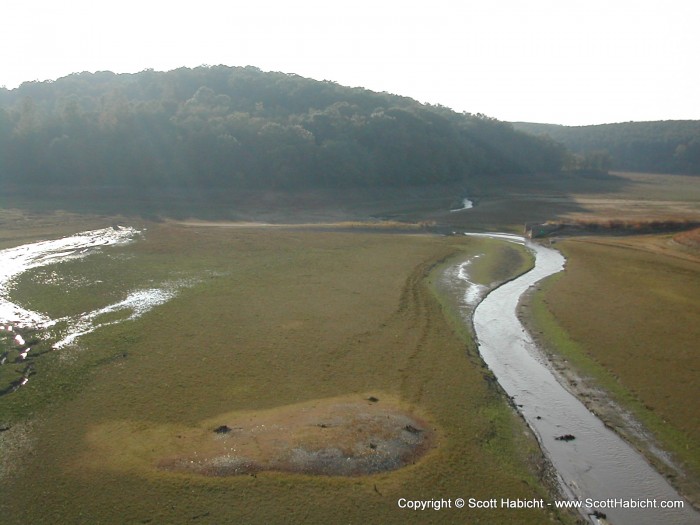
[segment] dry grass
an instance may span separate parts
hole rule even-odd
[[[677,220],[700,221],[700,186],[698,177],[677,175],[626,173],[615,173],[610,177],[592,177],[570,174],[501,179],[497,177],[470,181],[471,190],[467,189],[463,192],[475,201],[475,208],[453,213],[435,206],[412,213],[406,212],[399,216],[415,220],[426,219],[435,220],[437,224],[476,231],[501,231],[505,230],[521,232],[525,223],[551,221],[627,221]]]
[[[700,227],[692,230],[674,235],[673,241],[683,247],[686,252],[688,251],[700,257]]]
[[[538,448],[498,391],[492,387],[466,339],[455,331],[424,280],[435,263],[456,252],[481,253],[491,245],[475,239],[408,234],[316,232],[257,228],[190,228],[152,224],[144,241],[125,246],[124,251],[143,263],[134,272],[162,271],[163,267],[201,277],[175,299],[136,321],[108,327],[83,338],[73,360],[38,371],[31,384],[12,395],[15,414],[46,388],[53,396],[33,411],[35,445],[20,471],[1,481],[0,512],[6,523],[214,523],[392,523],[421,522],[541,523],[551,518],[547,510],[447,510],[416,513],[397,509],[397,499],[549,497],[538,477],[541,458]],[[364,396],[373,391],[438,428],[438,446],[420,461],[401,469],[364,476],[315,476],[282,472],[262,472],[254,476],[212,477],[147,468],[154,458],[167,457],[173,432],[205,426],[227,413],[269,413],[282,407],[342,396]],[[113,449],[102,455],[92,453],[96,431],[101,444],[112,440]],[[72,369],[83,370],[71,388],[58,379]]]
[[[700,257],[680,241],[696,239],[697,234],[684,233],[675,235],[635,236],[619,238],[582,238],[563,241],[557,245],[568,258],[566,272],[548,283],[540,297],[539,327],[548,339],[562,341],[571,361],[582,366],[584,374],[591,374],[626,407],[632,410],[691,473],[691,485],[700,482],[700,422],[696,400],[700,397],[700,355],[697,351],[700,332]],[[587,367],[586,359],[596,364]],[[560,329],[567,335],[557,334]]]
[[[627,183],[617,191],[602,194],[598,193],[576,192],[572,193],[572,201],[582,209],[578,211],[572,211],[562,216],[567,219],[590,220],[608,220],[647,221],[656,219],[661,220],[697,220],[700,215],[700,186],[698,177],[692,176],[619,172],[614,174]]]

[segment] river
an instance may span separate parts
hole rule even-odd
[[[581,513],[592,523],[610,523],[614,525],[676,524],[681,525],[700,524],[700,516],[638,452],[607,427],[574,396],[561,385],[550,370],[547,360],[517,318],[517,305],[523,293],[543,278],[563,270],[566,261],[558,251],[527,241],[522,237],[499,234],[489,236],[523,244],[535,255],[535,264],[532,270],[490,292],[477,306],[471,319],[465,317],[465,322],[472,322],[482,357],[536,435],[542,448],[558,473],[562,490],[570,500],[582,502]],[[464,287],[466,296],[473,287],[467,280],[461,283],[453,279],[455,285]],[[683,508],[659,508],[667,502],[682,502]],[[606,516],[606,522],[593,515],[595,511]],[[450,275],[460,274],[452,268]],[[633,504],[640,508],[629,508]]]

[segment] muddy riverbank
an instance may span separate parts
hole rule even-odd
[[[631,503],[624,503],[610,508],[603,503],[610,498],[624,502],[637,502],[641,499],[653,501],[660,506],[669,501],[683,500],[663,477],[652,468],[639,453],[608,428],[556,379],[546,359],[517,318],[517,309],[520,298],[536,282],[563,269],[564,259],[558,252],[536,244],[527,244],[537,257],[533,270],[491,292],[475,309],[473,324],[482,357],[535,433],[543,449],[559,473],[563,489],[572,500],[581,502],[581,514],[594,523],[599,523],[596,515],[606,514],[611,522],[617,524],[698,523],[700,518],[686,500],[680,509],[627,508]],[[505,240],[524,242],[511,236]]]
[[[550,369],[565,389],[575,396],[610,429],[619,435],[637,450],[686,498],[691,502],[696,509],[700,508],[700,502],[697,497],[700,490],[698,483],[687,474],[672,455],[667,452],[655,437],[637,418],[631,411],[623,406],[594,378],[561,354],[549,339],[543,335],[533,317],[532,309],[535,295],[541,287],[535,286],[527,291],[522,297],[518,309],[518,318],[529,333],[538,348],[546,355]]]

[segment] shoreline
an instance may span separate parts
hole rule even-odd
[[[528,266],[505,280],[490,283],[479,301],[474,304],[469,305],[469,324],[464,321],[464,312],[460,311],[459,299],[454,288],[442,282],[433,282],[429,285],[443,307],[444,314],[448,321],[457,325],[457,330],[465,330],[464,335],[474,347],[466,351],[467,358],[482,369],[489,389],[495,392],[509,409],[514,419],[520,424],[520,429],[532,442],[536,448],[538,454],[530,454],[526,462],[532,474],[542,485],[553,500],[560,499],[568,499],[560,480],[560,476],[551,459],[545,452],[536,433],[530,425],[512,397],[508,395],[483,358],[479,350],[473,324],[473,314],[476,307],[490,292],[530,271],[534,266],[534,258],[528,262]],[[447,269],[464,260],[465,254],[455,254],[444,261],[433,270],[441,277],[434,281],[441,281]],[[569,509],[571,518],[580,523],[581,516],[575,509]]]
[[[506,392],[517,404],[519,410],[536,433],[542,449],[549,457],[560,475],[563,487],[569,498],[588,502],[611,497],[633,499],[641,495],[658,500],[679,500],[678,511],[670,511],[662,506],[650,512],[611,510],[608,515],[612,522],[633,525],[671,521],[694,522],[699,518],[692,502],[685,500],[660,470],[654,467],[635,445],[624,439],[592,411],[582,399],[566,388],[520,320],[520,303],[524,294],[532,288],[540,288],[539,282],[564,270],[565,260],[561,253],[536,243],[527,245],[537,255],[535,268],[519,279],[493,290],[475,309],[472,321],[479,341],[479,352]],[[546,330],[552,339],[575,364],[579,362],[560,339],[553,320],[536,318]],[[586,503],[584,518],[599,517],[594,503]],[[535,300],[533,314],[540,314],[541,304]],[[561,445],[561,441],[570,441],[581,437],[573,446]],[[621,395],[614,386],[602,381],[617,395]],[[642,416],[652,429],[658,428]]]
[[[679,494],[688,500],[694,509],[700,510],[700,486],[678,463],[671,452],[669,452],[635,415],[631,409],[615,399],[613,395],[599,384],[596,378],[585,374],[554,348],[554,344],[544,335],[531,314],[533,296],[541,290],[542,282],[531,288],[522,296],[517,309],[517,316],[534,341],[536,346],[546,359],[547,366],[564,389],[580,400],[604,425],[637,450],[652,467],[664,477]]]

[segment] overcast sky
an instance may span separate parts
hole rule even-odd
[[[0,86],[15,88],[23,81],[55,79],[74,72],[93,71],[137,72],[146,69],[164,70],[208,64],[247,65],[408,96],[418,100],[510,121],[527,121],[579,125],[636,120],[700,119],[699,95],[700,3],[696,0],[456,0],[405,1],[361,0],[274,0],[173,2],[158,0],[3,0],[0,12],[3,22],[0,32]]]

